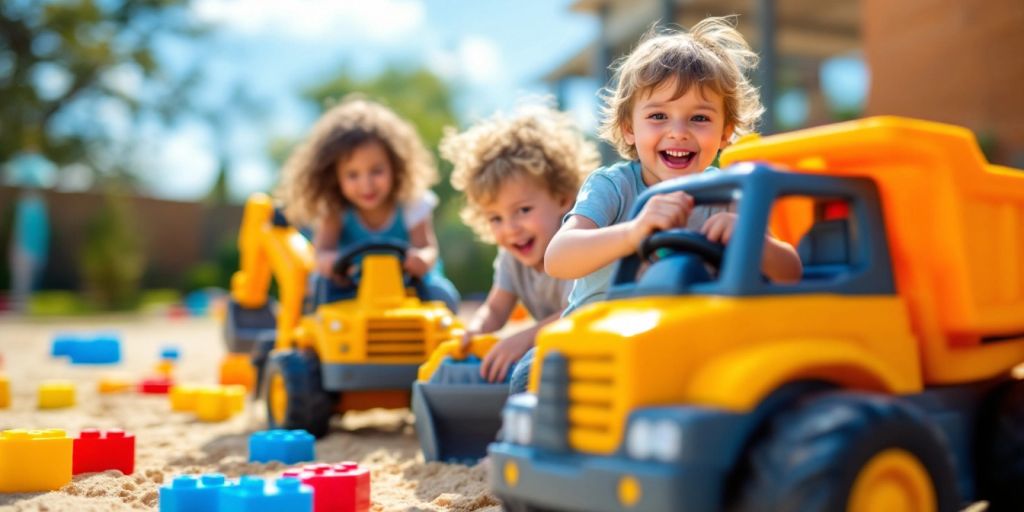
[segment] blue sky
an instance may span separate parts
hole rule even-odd
[[[290,2],[275,0],[195,0],[193,16],[218,28],[202,45],[167,44],[162,55],[172,72],[199,63],[211,72],[201,91],[204,102],[214,108],[227,102],[237,84],[243,83],[265,112],[265,122],[256,126],[240,122],[232,124],[227,140],[218,138],[208,123],[198,120],[186,121],[167,131],[153,126],[140,130],[148,170],[142,175],[151,194],[176,199],[194,199],[207,193],[214,177],[216,143],[226,144],[236,162],[230,182],[237,196],[272,186],[273,168],[266,156],[267,141],[273,136],[302,137],[317,114],[298,100],[299,91],[337,72],[343,66],[368,76],[391,64],[428,67],[461,91],[457,102],[461,118],[467,121],[513,106],[520,97],[549,91],[539,78],[585,46],[597,33],[597,19],[569,11],[570,0],[462,1],[448,0],[377,0],[370,2],[330,0],[305,0]],[[583,83],[574,96],[592,98],[597,83]],[[129,72],[117,79],[129,88],[139,86]],[[581,123],[590,123],[588,101],[581,104]],[[110,112],[110,121],[116,125],[117,112]]]

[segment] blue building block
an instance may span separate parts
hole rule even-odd
[[[313,488],[303,484],[296,478],[289,477],[279,478],[274,482],[265,481],[262,477],[244,476],[239,481],[238,485],[225,488],[219,498],[219,512],[278,512],[282,511],[297,512],[313,512]]]
[[[120,336],[116,333],[110,332],[104,333],[86,334],[66,333],[56,334],[51,344],[51,356],[56,357],[66,356],[70,358],[70,362],[74,364],[106,364],[117,363],[121,361]]]
[[[263,462],[278,461],[288,464],[314,460],[314,436],[303,430],[270,430],[251,434],[249,441],[250,462]]]
[[[70,355],[72,364],[108,364],[117,363],[121,361],[120,336],[115,333],[100,333],[88,338],[82,340],[72,348]]]
[[[57,333],[51,343],[51,357],[57,357],[70,356],[73,350],[82,340],[82,336],[72,333],[68,333]]]
[[[177,346],[171,345],[166,345],[161,348],[160,355],[160,360],[166,360],[177,361],[180,357],[180,350]]]
[[[218,512],[220,495],[224,489],[229,488],[224,475],[216,473],[202,475],[198,477],[191,475],[181,475],[176,477],[168,484],[161,486],[159,493],[159,512]]]

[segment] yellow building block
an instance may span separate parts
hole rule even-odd
[[[245,386],[247,390],[251,390],[255,387],[256,374],[255,369],[252,365],[249,354],[233,353],[229,353],[221,363],[219,375],[219,383],[225,385],[241,385]]]
[[[9,380],[6,375],[0,374],[0,408],[9,408],[11,400],[10,397],[10,391]]]
[[[38,408],[43,409],[61,408],[74,406],[75,401],[75,388],[73,383],[69,381],[59,380],[49,380],[40,384],[38,392]]]
[[[229,410],[233,413],[237,413],[243,411],[246,398],[248,393],[246,388],[241,385],[229,385],[225,387],[225,394],[227,398]]]
[[[158,362],[154,369],[156,375],[168,378],[172,378],[174,369],[174,361],[165,359]]]
[[[72,476],[72,460],[73,440],[61,429],[39,430],[7,430],[0,433],[0,492],[32,492],[56,490],[71,482]]]
[[[97,389],[100,394],[108,394],[119,393],[131,390],[135,387],[135,383],[125,377],[113,375],[105,375],[100,377],[97,383]]]
[[[199,420],[209,422],[222,421],[228,419],[233,413],[230,406],[230,401],[224,387],[205,387],[198,390],[196,398],[196,405],[195,409],[196,415]]]
[[[171,409],[175,411],[190,412],[195,411],[196,407],[197,398],[200,387],[193,385],[175,385],[170,389],[169,398],[171,405]]]

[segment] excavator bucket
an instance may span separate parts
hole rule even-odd
[[[415,417],[417,433],[425,460],[467,464],[472,465],[486,455],[487,445],[494,441],[501,424],[501,412],[509,392],[509,383],[490,383],[479,377],[480,359],[473,357],[463,361],[448,360],[429,382],[416,382],[413,386],[412,406]]]
[[[467,464],[472,465],[486,455],[487,445],[494,441],[501,424],[501,412],[509,392],[508,379],[499,383],[489,383],[480,376],[481,357],[498,341],[492,336],[486,335],[475,339],[468,353],[462,353],[456,341],[445,342],[439,346],[429,360],[420,369],[420,378],[413,386],[412,407],[415,417],[417,434],[425,460]]]

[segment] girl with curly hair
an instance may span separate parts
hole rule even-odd
[[[313,227],[317,270],[321,277],[316,285],[318,302],[336,300],[352,295],[353,290],[334,287],[330,283],[343,284],[345,276],[332,276],[332,268],[341,250],[355,243],[374,238],[398,239],[410,244],[403,263],[405,271],[416,277],[421,298],[444,301],[456,312],[459,294],[438,268],[438,247],[431,216],[439,198],[428,189],[438,178],[435,162],[410,124],[382,105],[356,97],[348,97],[322,115],[305,141],[297,147],[285,164],[278,194],[285,204],[285,213],[291,222]]]
[[[485,301],[471,318],[465,342],[474,334],[497,331],[506,324],[518,300],[537,321],[533,326],[504,338],[485,357],[481,366],[481,377],[492,382],[503,381],[511,368],[533,346],[535,335],[542,326],[558,318],[565,306],[571,282],[552,278],[544,273],[544,253],[563,216],[569,209],[585,174],[598,163],[596,146],[584,139],[567,115],[542,107],[525,107],[510,118],[496,116],[481,122],[462,133],[448,132],[440,145],[442,156],[453,163],[452,186],[466,194],[467,204],[462,213],[463,219],[483,240],[498,244],[499,252],[494,263],[494,281]],[[515,365],[510,384],[513,392],[525,391],[529,365],[524,360]]]

